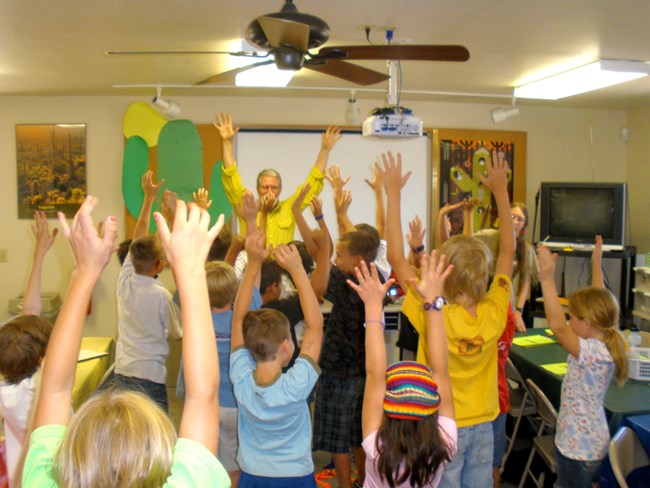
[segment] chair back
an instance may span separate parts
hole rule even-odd
[[[542,390],[529,378],[526,381],[527,383],[536,405],[538,413],[542,420],[538,433],[538,436],[542,434],[545,428],[554,433],[558,415],[557,412]]]
[[[650,459],[639,439],[636,433],[628,427],[622,426],[616,433],[609,443],[609,456],[612,470],[617,481],[621,488],[628,488],[626,478],[630,472],[637,468],[650,465]]]

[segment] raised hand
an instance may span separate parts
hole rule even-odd
[[[443,285],[445,280],[449,275],[453,269],[453,265],[446,265],[446,255],[439,256],[438,251],[434,249],[430,255],[424,254],[421,261],[421,276],[419,280],[415,279],[411,280],[411,282],[418,293],[425,301],[429,302],[433,301],[436,297],[443,295]]]
[[[335,195],[340,195],[343,190],[343,188],[350,178],[350,175],[345,178],[342,177],[340,171],[340,167],[336,165],[333,165],[328,168],[328,173],[327,178],[332,186]]]
[[[351,192],[348,190],[344,190],[339,196],[334,198],[335,210],[336,214],[347,214],[347,211],[352,201],[351,196]]]
[[[323,216],[322,204],[322,200],[318,197],[314,197],[310,203],[310,207],[314,218],[321,217]]]
[[[364,181],[370,186],[373,191],[381,191],[383,187],[383,179],[381,174],[376,164],[373,168],[373,176],[372,180],[365,179]]]
[[[591,260],[593,264],[597,264],[599,266],[602,261],[603,247],[603,241],[601,235],[595,235],[595,245],[591,256]]]
[[[142,179],[142,187],[146,198],[155,199],[160,189],[164,183],[164,179],[161,180],[156,184],[153,179],[153,171],[149,170],[143,174]]]
[[[171,223],[175,220],[176,207],[176,203],[178,198],[176,193],[166,189],[163,193],[161,208],[162,213],[165,218],[167,222]]]
[[[423,243],[424,236],[426,231],[420,218],[417,214],[414,219],[409,222],[409,232],[405,235],[410,248],[414,250],[419,248]]]
[[[401,154],[397,152],[397,159],[394,158],[393,154],[389,151],[381,155],[383,164],[383,168],[377,163],[375,163],[375,167],[379,173],[384,182],[384,187],[387,195],[394,195],[399,194],[400,190],[406,183],[411,175],[410,171],[403,175],[402,174],[402,169]]]
[[[209,209],[213,201],[209,199],[209,191],[204,188],[200,188],[195,192],[193,192],[193,199],[195,204],[204,209]]]
[[[335,145],[342,137],[341,130],[340,126],[329,126],[323,134],[322,132],[321,143],[321,148],[327,151],[331,151]]]
[[[35,255],[44,256],[51,247],[58,233],[58,228],[53,229],[52,233],[49,232],[49,226],[45,212],[41,211],[35,211],[34,216],[34,223],[31,227],[32,232],[36,240]]]
[[[216,120],[212,122],[213,125],[219,132],[222,140],[229,141],[233,139],[237,132],[238,132],[239,128],[233,128],[231,115],[228,113],[222,113],[221,116],[217,115]]]
[[[162,214],[156,212],[154,215],[158,229],[158,233],[167,258],[176,273],[190,274],[200,271],[204,272],[205,263],[212,243],[223,227],[224,216],[220,215],[216,223],[210,228],[210,216],[207,211],[192,203],[188,205],[182,200],[178,200],[172,230],[171,232]]]
[[[554,270],[558,255],[551,252],[548,247],[542,245],[538,245],[536,251],[535,259],[538,271],[538,277],[540,282],[554,279]]]
[[[367,308],[373,305],[380,308],[383,306],[383,301],[389,288],[394,284],[395,280],[391,279],[382,284],[379,278],[375,264],[371,262],[370,271],[364,260],[359,267],[355,267],[355,273],[359,284],[354,283],[352,280],[348,279],[347,282],[350,287],[355,290],[366,306]]]
[[[259,230],[257,230],[246,237],[245,248],[247,253],[248,259],[250,263],[257,263],[260,265],[264,260],[270,256],[272,249],[271,245],[265,246],[266,238],[265,233]]]
[[[302,213],[302,205],[306,196],[311,188],[311,183],[306,183],[301,189],[301,190],[293,201],[292,204],[292,211],[295,215],[296,212]]]
[[[97,279],[99,275],[107,263],[113,250],[113,246],[117,236],[117,219],[113,216],[109,216],[103,226],[103,234],[99,235],[98,228],[94,225],[91,213],[98,203],[97,197],[87,196],[69,226],[63,212],[58,212],[57,216],[62,230],[69,242],[76,266],[75,273],[82,275],[87,275]]]
[[[274,258],[277,264],[291,274],[299,271],[303,269],[302,261],[295,245],[279,244],[275,249],[273,253]]]
[[[241,202],[237,205],[236,210],[238,215],[247,223],[252,220],[255,220],[258,212],[258,204],[253,193],[250,189],[246,189],[242,197]]]
[[[507,179],[508,163],[504,153],[502,152],[493,151],[491,161],[486,164],[486,167],[488,175],[486,179],[483,175],[479,175],[481,182],[494,193],[498,193],[500,191],[507,192]]]

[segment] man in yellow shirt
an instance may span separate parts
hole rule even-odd
[[[267,244],[276,245],[294,240],[295,221],[291,207],[295,198],[307,183],[311,186],[302,204],[302,209],[309,205],[311,200],[321,192],[323,187],[323,180],[326,176],[325,170],[331,150],[342,136],[340,127],[330,126],[322,135],[321,147],[316,162],[305,180],[288,199],[280,201],[279,196],[282,190],[282,181],[279,173],[272,169],[266,169],[259,173],[257,180],[257,191],[262,209],[266,211],[266,228]],[[234,208],[239,204],[245,191],[234,157],[233,139],[239,129],[233,127],[230,114],[222,113],[213,124],[220,134],[222,140],[223,158],[222,180],[225,192],[229,202]],[[245,223],[240,219],[240,233],[245,234]],[[258,226],[264,215],[261,211],[258,215]]]

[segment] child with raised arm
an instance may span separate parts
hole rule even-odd
[[[180,293],[185,328],[184,353],[190,360],[186,362],[187,396],[177,439],[173,425],[165,413],[146,397],[136,392],[111,390],[92,396],[71,418],[70,405],[86,309],[94,287],[110,257],[117,234],[117,221],[109,216],[103,227],[103,236],[99,235],[90,215],[97,203],[97,198],[88,195],[69,227],[61,212],[59,220],[73,252],[75,264],[67,294],[51,336],[48,358],[44,366],[42,387],[23,475],[23,486],[40,488],[86,486],[98,487],[197,486],[229,486],[228,477],[216,458],[218,427],[218,360],[212,334],[205,281],[204,262],[211,243],[223,224],[222,217],[210,230],[208,213],[194,206],[187,214],[184,203],[180,202],[171,235],[160,214],[156,215],[161,240],[174,270]]]
[[[279,245],[273,253],[277,262],[290,273],[297,288],[307,327],[303,340],[301,354],[287,373],[281,373],[292,357],[293,349],[288,320],[278,311],[267,309],[248,311],[255,279],[259,273],[263,262],[270,254],[271,248],[266,246],[263,232],[257,231],[247,238],[246,245],[249,261],[235,301],[231,342],[231,364],[230,374],[239,408],[239,436],[240,450],[237,458],[242,470],[239,488],[258,487],[262,488],[316,487],[310,444],[310,416],[306,400],[318,379],[319,371],[317,364],[321,349],[323,320],[318,303],[295,246]]]
[[[369,488],[392,487],[437,487],[446,463],[453,457],[456,449],[457,435],[451,386],[447,364],[446,338],[441,311],[432,306],[427,309],[427,331],[429,338],[431,369],[422,364],[409,361],[397,362],[386,369],[386,352],[382,306],[384,297],[393,280],[383,284],[378,279],[376,267],[372,264],[369,272],[364,262],[356,270],[359,285],[349,280],[349,285],[358,293],[364,302],[366,311],[366,382],[363,407],[363,447],[366,453],[366,476],[364,486]],[[422,260],[422,278],[415,286],[427,304],[433,304],[442,293],[442,284],[452,268],[445,267],[444,256],[439,260],[435,250],[430,257],[425,254]]]
[[[0,326],[0,373],[4,378],[0,383],[0,416],[3,420],[7,461],[7,473],[10,488],[20,487],[21,482],[22,464],[26,450],[29,427],[33,417],[35,403],[40,383],[40,367],[43,360],[52,328],[50,323],[39,316],[41,312],[41,277],[43,261],[57,234],[58,228],[50,232],[45,212],[35,211],[32,232],[36,240],[31,270],[23,300],[22,314]]]
[[[486,245],[473,237],[456,236],[445,241],[440,250],[454,268],[444,283],[444,298],[437,299],[434,305],[442,309],[448,343],[449,365],[458,428],[458,451],[446,468],[440,485],[444,487],[487,487],[492,485],[493,434],[491,423],[499,414],[497,374],[497,342],[505,327],[511,288],[510,279],[514,254],[514,236],[507,192],[507,163],[502,154],[494,153],[492,159],[486,164],[487,178],[482,176],[481,181],[492,192],[497,203],[501,225],[501,242],[495,276],[488,290],[488,280],[491,268],[491,254]],[[404,256],[402,238],[400,210],[400,190],[410,174],[402,175],[400,155],[396,161],[390,152],[382,156],[384,164],[383,172],[388,205],[387,216],[388,257],[401,286],[407,286],[417,275]],[[425,302],[412,286],[404,301],[402,310],[419,333],[418,361],[426,364],[429,360],[426,330]],[[450,303],[445,306],[445,299]]]
[[[166,411],[168,407],[166,387],[166,369],[165,365],[169,351],[168,338],[179,339],[182,335],[180,320],[180,312],[173,300],[173,296],[157,279],[158,274],[164,269],[164,250],[157,236],[148,235],[150,213],[158,192],[164,180],[154,184],[152,171],[148,171],[143,175],[142,184],[145,196],[139,217],[133,235],[133,240],[117,279],[118,331],[116,350],[114,384],[121,388],[126,388],[141,391],[148,395]]]
[[[611,292],[601,286],[603,281],[596,274],[600,275],[600,257],[602,253],[602,240],[597,238],[592,260],[594,286],[576,291],[569,296],[569,311],[570,319],[568,328],[563,309],[559,301],[554,279],[554,270],[557,256],[544,246],[538,246],[536,259],[544,300],[544,307],[548,323],[559,343],[568,351],[567,372],[562,382],[561,399],[555,438],[555,454],[557,470],[556,487],[590,488],[593,482],[598,480],[601,463],[607,452],[610,436],[603,406],[603,401],[614,372],[620,386],[627,378],[628,366],[623,338],[617,330],[619,306]]]

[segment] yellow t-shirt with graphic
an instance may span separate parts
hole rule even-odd
[[[498,274],[494,278],[487,294],[477,305],[476,317],[469,314],[463,307],[456,304],[449,304],[443,308],[444,323],[448,341],[449,369],[453,391],[456,419],[459,428],[475,425],[494,420],[499,412],[497,370],[497,341],[505,329],[507,314],[511,291],[511,281],[506,275]],[[414,289],[410,286],[401,309],[419,334],[417,361],[428,365],[428,349],[426,329],[426,317],[422,306],[423,300]]]

